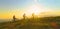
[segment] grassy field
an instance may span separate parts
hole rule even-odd
[[[24,19],[16,21],[15,22],[11,21],[0,23],[0,29],[60,29],[60,16],[55,16],[57,17],[49,17],[37,18],[31,19],[33,18],[27,19],[24,20]]]

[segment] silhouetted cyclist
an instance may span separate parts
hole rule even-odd
[[[32,16],[34,20],[34,13],[32,13]]]
[[[23,17],[24,20],[26,16],[24,12]]]
[[[13,21],[16,21],[16,18],[14,14],[13,19]]]

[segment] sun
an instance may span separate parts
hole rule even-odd
[[[39,15],[41,9],[39,9],[39,7],[35,5],[31,6],[26,12],[26,14],[30,16],[33,12],[35,15]]]
[[[30,11],[36,15],[38,15],[40,12],[39,8],[36,6],[32,6],[32,9],[29,9],[33,11]]]

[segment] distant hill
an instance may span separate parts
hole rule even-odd
[[[3,22],[8,22],[10,20],[8,19],[0,19],[0,23]],[[12,19],[11,18],[11,20],[12,20]]]

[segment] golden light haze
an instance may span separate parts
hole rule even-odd
[[[0,14],[0,18],[9,19],[11,19],[13,15],[16,15],[16,18],[22,18],[23,16],[24,10],[22,13],[21,11],[17,12],[13,11],[15,12],[5,13]],[[51,16],[60,16],[60,11],[48,11],[46,12],[40,12],[38,16],[42,17]],[[25,15],[29,17],[27,14]],[[29,14],[29,13],[28,12],[28,14]],[[30,16],[31,16],[31,15],[30,14]]]
[[[44,12],[40,13],[40,15],[38,16],[43,17],[54,16],[60,16],[60,11],[47,11],[49,12]]]

